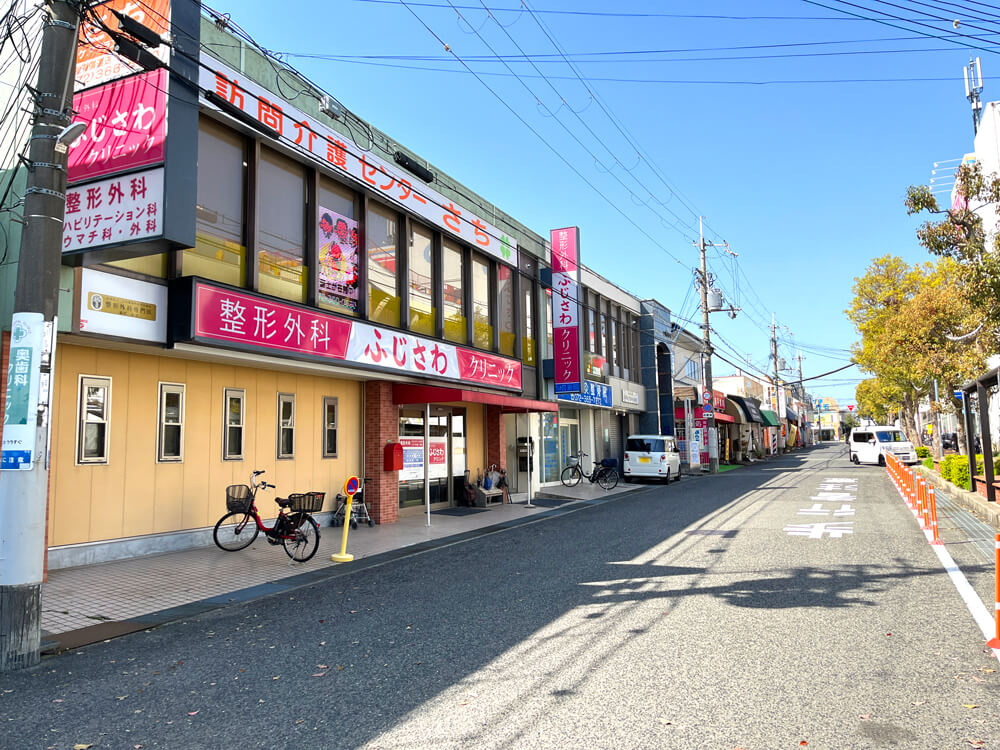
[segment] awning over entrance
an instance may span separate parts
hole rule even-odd
[[[455,388],[397,383],[393,385],[393,403],[398,404],[415,404],[457,402],[480,403],[499,406],[503,412],[558,412],[558,403],[514,396]]]
[[[799,417],[797,413],[793,410],[790,407],[786,406],[786,419],[794,423],[799,423]]]
[[[767,426],[776,427],[780,427],[780,422],[776,413],[770,410],[762,409],[761,408],[760,413],[763,419],[763,423]]]
[[[747,422],[758,423],[764,423],[761,413],[756,404],[751,400],[741,396],[729,395],[726,397],[740,406],[747,418]]]
[[[735,422],[735,419],[729,415],[715,410],[714,415],[716,422]],[[692,417],[695,419],[702,419],[707,418],[701,405],[692,407]],[[685,411],[683,407],[675,406],[675,419],[682,422],[685,418]]]

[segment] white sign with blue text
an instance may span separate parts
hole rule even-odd
[[[612,408],[612,390],[611,386],[587,380],[584,383],[581,393],[563,394],[558,394],[559,401],[567,401],[585,405],[607,408]]]

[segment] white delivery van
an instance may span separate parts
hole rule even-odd
[[[671,478],[680,480],[680,457],[676,440],[673,436],[659,435],[632,435],[627,438],[625,447],[623,472],[626,483],[635,478],[658,478],[667,483]]]
[[[857,464],[863,463],[885,465],[885,454],[891,454],[901,461],[907,464],[914,464],[919,461],[913,444],[907,440],[899,428],[888,426],[870,426],[852,429],[848,441],[850,460]]]

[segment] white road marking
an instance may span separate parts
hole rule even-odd
[[[842,504],[839,510],[834,511],[834,516],[838,517],[855,516],[855,509],[849,504]]]
[[[798,510],[798,515],[812,515],[823,516],[828,515],[830,511],[823,509],[823,503],[814,503],[810,508]]]
[[[944,546],[931,546],[959,593],[987,641],[995,636],[995,622],[990,613]],[[1000,649],[992,649],[994,655],[1000,662]]]
[[[818,539],[822,538],[824,534],[828,534],[831,538],[840,538],[846,534],[853,534],[853,522],[820,522],[822,523],[804,524],[791,524],[782,529],[790,535],[805,536],[811,539]]]

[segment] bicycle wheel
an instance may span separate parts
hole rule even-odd
[[[289,517],[289,522],[286,528],[290,527],[293,531],[286,531],[282,538],[284,549],[290,558],[298,562],[305,562],[312,558],[317,551],[319,539],[319,528],[317,523],[308,513],[297,513]]]
[[[213,532],[213,538],[216,545],[221,549],[227,551],[236,551],[244,549],[253,543],[259,533],[259,529],[253,515],[242,511],[236,511],[225,514],[217,523]]]
[[[598,478],[598,482],[603,489],[608,490],[612,489],[617,486],[619,478],[617,470],[613,468],[603,470]]]
[[[568,466],[563,469],[560,477],[562,484],[567,487],[574,487],[581,481],[582,475],[581,471],[578,466]]]

